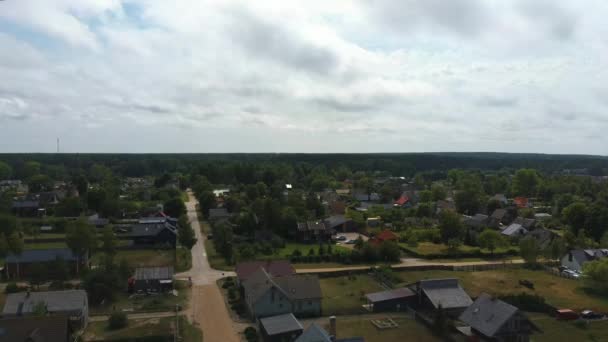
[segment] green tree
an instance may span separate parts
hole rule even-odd
[[[78,220],[69,223],[66,230],[66,243],[68,246],[77,257],[77,273],[79,273],[78,265],[81,258],[96,247],[96,235],[84,220]]]
[[[447,197],[447,191],[444,186],[443,186],[439,184],[434,184],[431,186],[432,200],[436,201],[443,200]]]
[[[12,176],[13,172],[11,166],[4,162],[0,161],[0,180],[8,179]]]
[[[165,202],[163,206],[163,211],[168,215],[172,217],[177,218],[187,213],[185,204],[184,203],[181,198],[177,197],[175,197]]]
[[[512,193],[517,196],[535,196],[537,192],[538,187],[541,181],[541,179],[536,170],[532,169],[519,169],[515,174],[512,183]]]
[[[53,181],[50,177],[46,175],[39,174],[33,176],[29,178],[28,183],[29,191],[32,192],[37,192],[48,191],[52,190],[53,185]]]
[[[178,235],[179,243],[183,246],[190,250],[195,245],[197,241],[194,230],[192,228],[190,223],[185,215],[181,215],[179,219],[178,226]]]
[[[603,258],[598,260],[586,262],[583,266],[583,273],[585,274],[584,281],[586,286],[604,294],[608,294],[608,258]]]
[[[84,211],[84,207],[81,201],[78,197],[69,197],[64,199],[58,204],[55,209],[55,216],[64,217],[78,217]]]
[[[433,193],[431,191],[427,190],[420,191],[419,198],[420,202],[424,203],[432,201],[433,197]]]
[[[128,325],[128,320],[127,316],[124,312],[117,311],[113,312],[112,312],[108,320],[108,326],[110,330],[116,330],[126,328]]]
[[[213,242],[216,249],[218,253],[224,257],[228,262],[232,262],[233,250],[233,231],[232,226],[226,223],[219,223],[212,226],[213,238]]]
[[[483,248],[488,249],[493,256],[494,251],[498,248],[502,247],[506,245],[506,243],[500,233],[494,230],[490,229],[486,229],[479,235],[478,240],[479,245]]]
[[[520,250],[520,254],[526,263],[531,264],[536,264],[539,256],[541,255],[541,250],[537,240],[531,237],[527,237],[520,240],[519,244]]]
[[[456,213],[449,211],[445,211],[441,213],[439,220],[439,227],[442,239],[445,243],[452,239],[456,239],[460,240],[463,238],[464,230],[464,226],[461,219],[461,216]]]
[[[37,288],[46,280],[48,279],[48,274],[47,270],[48,270],[46,266],[40,263],[32,263],[31,268],[30,283]]]
[[[39,162],[33,161],[27,161],[23,166],[23,178],[29,178],[34,176],[40,174],[41,170],[41,166]]]
[[[197,193],[197,198],[199,202],[199,206],[201,211],[205,217],[208,217],[208,213],[210,208],[215,208],[216,204],[216,199],[214,193],[210,191],[204,191],[201,193]]]
[[[102,251],[108,256],[112,258],[115,255],[116,251],[117,240],[115,235],[111,227],[109,226],[108,226],[104,228],[102,235]]]
[[[396,242],[389,241],[385,241],[380,245],[378,253],[381,260],[385,262],[396,262],[400,260],[401,252],[399,247]]]
[[[552,242],[546,247],[544,253],[543,253],[546,258],[552,260],[557,260],[561,258],[566,252],[566,246],[564,240],[560,238],[554,238]]]
[[[562,212],[562,216],[565,222],[570,225],[573,232],[576,236],[580,230],[584,228],[587,218],[587,213],[588,215],[587,207],[584,203],[580,202],[576,202],[565,207]]]

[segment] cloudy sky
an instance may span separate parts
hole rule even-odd
[[[481,0],[318,0],[294,1],[113,0],[0,0],[0,152],[54,152],[56,138],[60,136],[62,152],[376,152],[485,151],[608,154],[608,14],[608,2],[601,0],[576,1],[540,0],[485,1]]]

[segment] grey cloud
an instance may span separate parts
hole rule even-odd
[[[486,1],[476,0],[382,0],[381,1],[365,2],[373,14],[376,21],[393,29],[410,31],[418,28],[421,26],[428,26],[435,29],[445,30],[467,36],[474,36],[480,34],[488,20],[490,12],[486,9]]]
[[[477,104],[482,106],[497,107],[514,107],[518,105],[520,99],[513,97],[488,96],[483,96],[478,100]]]
[[[339,65],[339,57],[328,48],[317,45],[285,27],[256,16],[251,13],[236,9],[232,14],[234,21],[230,28],[229,33],[234,41],[245,49],[251,55],[277,62],[289,67],[304,71],[325,75],[331,74]]]
[[[539,0],[529,1],[525,0],[520,2],[519,8],[522,14],[543,28],[554,38],[562,41],[571,39],[574,35],[577,29],[578,17],[574,12],[561,7],[553,0],[549,1],[543,0]]]

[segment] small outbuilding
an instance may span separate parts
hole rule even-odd
[[[406,307],[416,303],[416,294],[408,288],[401,288],[397,289],[367,294],[365,296],[368,303],[366,308],[373,312],[394,311],[404,311]]]
[[[303,331],[303,327],[291,312],[286,314],[259,319],[260,329],[264,342],[273,342],[294,341]]]
[[[167,267],[148,267],[136,268],[134,276],[129,279],[129,289],[131,292],[142,293],[142,292],[149,293],[159,293],[173,290],[173,280],[172,280],[174,271],[173,267],[169,266]]]

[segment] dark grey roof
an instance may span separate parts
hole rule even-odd
[[[316,299],[322,297],[320,285],[318,277],[315,275],[291,275],[289,276],[277,277],[272,280],[287,294],[288,298],[296,300],[305,299]]]
[[[70,249],[38,249],[36,250],[27,250],[23,251],[20,255],[8,255],[5,260],[6,263],[14,263],[18,262],[21,263],[44,262],[53,261],[57,259],[61,259],[65,261],[69,261],[76,260],[76,257]]]
[[[81,312],[88,304],[86,291],[82,290],[67,290],[65,291],[31,292],[29,295],[25,292],[9,294],[7,296],[3,312],[4,315],[15,315],[23,313],[32,313],[35,306],[40,302],[45,302],[48,312],[54,313],[69,312]]]
[[[68,322],[68,317],[64,315],[45,316],[9,317],[0,319],[0,341],[13,342],[67,342],[70,332]]]
[[[322,221],[309,221],[307,222],[298,223],[296,228],[300,231],[323,231],[327,229],[326,224]]]
[[[367,210],[372,207],[381,207],[386,210],[389,210],[393,208],[394,207],[393,204],[389,203],[383,204],[379,203],[363,202],[355,209],[360,211],[365,210]]]
[[[522,226],[522,225],[515,223],[513,223],[506,228],[501,232],[502,234],[510,237],[514,237],[520,235],[524,235],[529,231]]]
[[[474,303],[469,306],[458,319],[470,326],[487,337],[493,337],[501,328],[507,322],[518,312],[518,308],[502,301],[491,297],[490,295],[484,293],[479,296]]]
[[[542,249],[546,247],[552,242],[553,238],[557,236],[557,234],[549,230],[541,228],[537,228],[528,232],[525,237],[530,237],[536,239]]]
[[[260,319],[260,324],[264,329],[269,336],[271,336],[291,332],[300,331],[304,330],[302,326],[292,313],[286,314],[264,318]]]
[[[378,193],[373,193],[369,194],[362,192],[357,192],[353,194],[353,196],[356,200],[361,202],[374,201],[379,201],[380,199],[380,197]]]
[[[528,230],[529,230],[535,226],[537,220],[529,218],[517,217],[513,222],[521,225]]]
[[[592,261],[598,259],[608,256],[608,249],[578,249],[572,250],[570,252],[575,260],[581,265],[588,261]]]
[[[325,223],[327,227],[332,229],[338,226],[340,226],[349,221],[351,221],[352,220],[347,218],[343,215],[334,215],[325,219]]]
[[[487,224],[488,222],[488,216],[483,214],[477,214],[472,217],[468,218],[465,220],[465,224],[466,224],[473,227],[481,227]]]
[[[259,268],[246,280],[243,283],[245,294],[250,301],[255,302],[267,292],[272,286],[281,291],[286,297],[292,300],[313,299],[317,299],[322,297],[319,281],[317,276],[309,275],[293,275],[278,277],[273,277],[269,274],[263,268]]]
[[[502,220],[505,216],[507,214],[507,210],[505,209],[497,209],[492,213],[491,217],[498,220]]]
[[[232,216],[228,211],[226,208],[212,208],[214,209],[209,209],[209,219],[229,218],[230,217]]]
[[[39,208],[39,206],[40,206],[38,201],[14,201],[12,205],[12,208],[16,209],[27,208]]]
[[[371,302],[380,302],[390,300],[410,297],[416,294],[407,288],[400,288],[391,290],[366,294],[366,298]]]
[[[137,280],[157,280],[172,279],[174,271],[173,266],[167,267],[146,267],[136,268],[134,274],[134,278]]]
[[[130,234],[132,236],[136,236],[140,237],[147,236],[155,236],[165,229],[166,229],[176,235],[176,228],[166,221],[162,223],[139,223],[132,226],[132,230]]]
[[[329,334],[321,327],[316,323],[312,323],[294,342],[331,342],[331,338]]]
[[[420,280],[419,285],[421,290],[431,302],[436,309],[441,305],[443,309],[460,308],[464,308],[469,306],[473,302],[469,296],[462,288],[459,284],[457,279],[431,279],[427,280]]]

